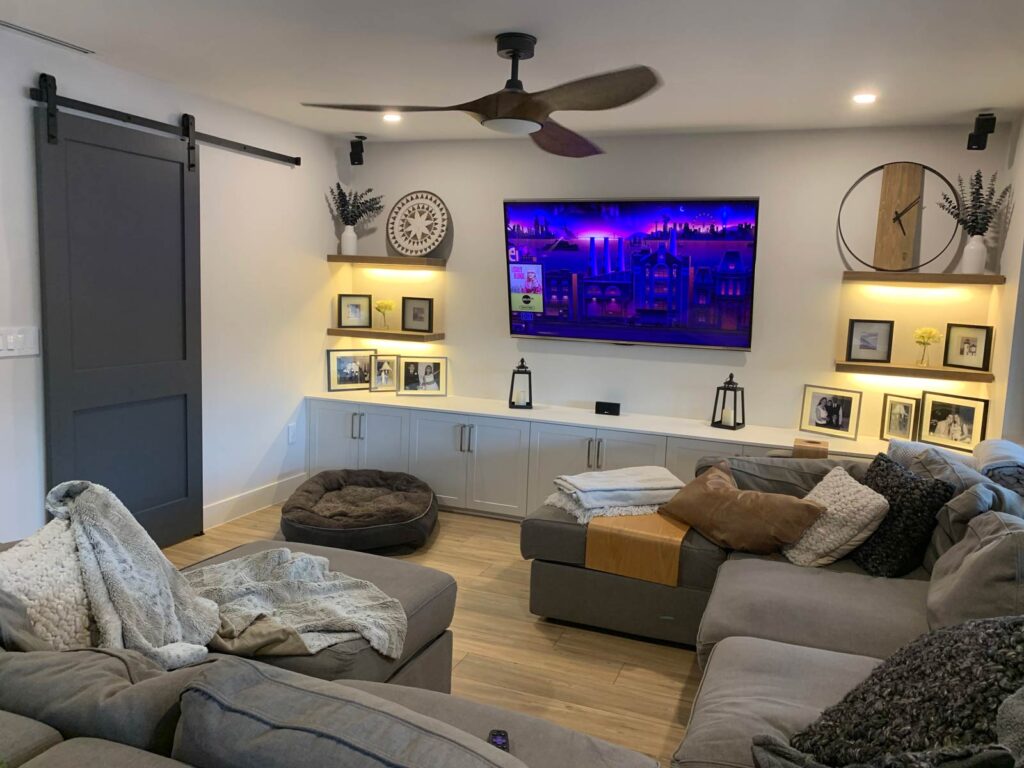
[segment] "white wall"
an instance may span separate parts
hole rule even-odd
[[[1024,443],[1024,292],[1021,288],[1022,273],[1021,264],[1024,247],[1024,209],[1019,204],[1024,197],[1024,132],[1018,127],[1017,135],[1012,146],[1010,175],[1007,180],[1012,183],[1016,192],[1016,215],[1012,217],[1006,235],[1005,256],[1002,270],[1009,278],[993,310],[996,326],[1005,329],[1013,328],[1013,333],[1005,332],[996,338],[994,367],[997,377],[997,396],[1005,399],[1005,413],[1003,427],[1003,436]]]
[[[606,155],[583,160],[564,159],[541,153],[527,139],[367,145],[366,165],[351,172],[355,183],[385,192],[387,208],[406,192],[425,188],[441,195],[451,212],[456,237],[446,274],[422,286],[398,284],[381,278],[356,275],[356,289],[394,299],[402,295],[436,295],[442,299],[446,342],[434,348],[451,357],[451,388],[461,396],[506,397],[511,369],[522,355],[533,370],[537,402],[591,407],[596,399],[622,401],[624,410],[708,419],[715,389],[732,370],[746,388],[750,423],[795,428],[803,383],[827,384],[866,391],[860,433],[877,436],[883,391],[908,394],[926,389],[990,396],[987,386],[835,373],[837,307],[842,266],[836,247],[835,220],[841,195],[864,171],[886,161],[911,160],[931,165],[953,179],[980,166],[987,172],[1006,169],[1009,131],[999,131],[985,153],[965,151],[967,125],[954,128],[895,129],[600,138]],[[755,291],[753,352],[615,346],[591,343],[511,339],[508,332],[504,274],[502,200],[521,198],[759,196],[760,216]],[[366,253],[385,253],[383,226],[359,244]],[[1004,269],[1018,274],[1021,250],[1004,255]],[[339,166],[347,166],[347,156],[340,152]],[[897,333],[909,334],[914,328],[897,327]],[[886,318],[886,308],[880,305],[877,317]]]
[[[272,503],[304,471],[305,439],[301,406],[303,394],[321,385],[323,337],[332,276],[323,255],[335,245],[334,231],[325,210],[324,191],[335,178],[334,150],[328,137],[185,93],[165,84],[106,66],[98,61],[0,29],[0,325],[40,324],[34,146],[28,89],[41,71],[54,74],[64,95],[174,123],[183,111],[196,115],[198,130],[303,157],[298,169],[211,147],[201,147],[201,213],[205,503],[207,524]],[[0,542],[26,535],[43,523],[44,479],[41,357],[0,361]],[[297,423],[296,441],[289,446],[286,426]]]

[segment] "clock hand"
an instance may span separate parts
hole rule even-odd
[[[905,237],[907,233],[902,222],[900,214],[896,213],[894,216],[893,221],[898,224],[903,234]]]
[[[896,222],[913,207],[920,203],[921,198],[920,196],[910,203],[902,210],[894,213],[893,223]]]

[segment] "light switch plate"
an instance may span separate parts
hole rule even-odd
[[[37,356],[40,352],[39,328],[34,326],[22,327],[0,327],[0,358]]]

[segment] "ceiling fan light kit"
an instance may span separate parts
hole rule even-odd
[[[503,89],[471,101],[448,106],[407,106],[358,104],[304,103],[304,106],[342,110],[399,114],[403,113],[461,111],[472,117],[489,129],[509,135],[529,135],[537,146],[548,153],[575,158],[601,154],[602,150],[587,139],[550,118],[553,113],[559,111],[598,111],[619,107],[641,98],[659,85],[658,75],[648,66],[636,66],[571,81],[545,90],[532,93],[525,90],[519,76],[519,62],[533,58],[537,39],[526,33],[508,32],[495,37],[498,56],[511,62],[510,76]]]

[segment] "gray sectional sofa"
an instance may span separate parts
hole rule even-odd
[[[750,768],[752,737],[765,734],[787,739],[806,726],[868,676],[882,660],[933,627],[928,603],[935,561],[966,534],[971,517],[990,506],[1004,513],[1000,523],[1015,533],[1024,533],[1024,508],[1013,492],[990,493],[979,474],[940,462],[911,468],[921,474],[952,482],[960,495],[941,512],[923,567],[902,578],[874,578],[846,558],[823,568],[798,567],[779,556],[763,557],[721,550],[692,529],[686,536],[681,551],[679,585],[667,587],[585,569],[586,529],[564,513],[549,506],[536,511],[523,523],[521,541],[523,556],[532,560],[531,611],[544,616],[695,646],[704,673],[691,712],[685,738],[673,756],[672,768]],[[729,464],[740,489],[804,495],[837,464],[861,480],[870,462],[765,458],[731,458]],[[1006,561],[998,598],[972,591],[969,579],[962,580],[958,601],[975,604],[975,616],[1024,613],[1024,569],[1015,569],[1016,562],[1024,562],[1024,536],[1017,537]],[[706,459],[698,463],[698,474],[720,460]]]
[[[310,657],[266,657],[259,661],[212,654],[205,663],[167,673],[134,651],[85,649],[61,652],[4,650],[0,642],[0,766],[7,768],[68,768],[91,764],[107,768],[193,766],[197,768],[358,766],[443,765],[453,768],[559,768],[572,765],[658,768],[654,759],[539,719],[450,696],[452,637],[448,627],[454,611],[456,584],[449,575],[425,567],[368,554],[304,545],[288,546],[328,557],[332,568],[373,582],[401,601],[410,621],[404,656],[395,662],[386,661],[361,639],[340,644]],[[23,622],[0,600],[0,640],[24,639]],[[509,755],[484,741],[492,728],[508,730],[513,746]],[[277,542],[254,542],[207,561],[214,562],[281,545]],[[5,631],[16,624],[21,636]]]

